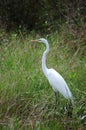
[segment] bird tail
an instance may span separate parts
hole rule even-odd
[[[74,106],[74,98],[70,90],[69,89],[70,92],[69,99],[71,102],[72,106]]]
[[[67,87],[65,87],[67,92],[68,97],[66,98],[70,99],[72,104],[74,104],[74,99],[72,94],[69,88]]]

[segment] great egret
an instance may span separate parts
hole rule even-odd
[[[48,54],[49,50],[49,44],[47,40],[43,38],[41,38],[37,40],[30,40],[33,42],[37,42],[44,43],[46,45],[46,49],[43,54],[42,59],[42,69],[44,74],[48,80],[50,84],[51,85],[53,90],[54,90],[55,94],[55,96],[57,92],[61,93],[65,98],[70,100],[73,101],[73,97],[71,92],[66,82],[63,78],[57,71],[52,68],[48,69],[46,65],[46,55]]]

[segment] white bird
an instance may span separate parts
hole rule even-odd
[[[43,54],[42,59],[42,69],[44,74],[48,80],[50,84],[51,85],[53,90],[54,90],[55,94],[55,96],[57,92],[61,93],[66,99],[73,101],[73,97],[71,92],[66,82],[63,78],[57,71],[52,68],[48,69],[46,65],[46,57],[49,51],[49,44],[47,40],[43,38],[41,38],[37,40],[30,40],[33,42],[40,42],[45,44],[46,45],[46,49]]]

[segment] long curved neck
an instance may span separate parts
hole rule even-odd
[[[47,71],[48,69],[46,65],[46,55],[48,54],[49,50],[49,45],[47,41],[46,45],[46,49],[43,54],[42,59],[42,68],[45,75],[47,75]]]

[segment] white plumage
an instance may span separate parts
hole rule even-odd
[[[46,76],[50,84],[55,92],[59,92],[60,93],[67,99],[72,99],[72,95],[67,85],[67,84],[61,75],[53,69],[48,69],[47,75]]]
[[[49,44],[47,40],[43,38],[41,38],[37,40],[31,40],[34,42],[40,42],[45,44],[46,45],[46,49],[43,54],[42,59],[42,69],[44,73],[44,74],[48,80],[50,84],[51,85],[53,90],[54,90],[55,93],[58,92],[62,94],[66,99],[70,99],[72,102],[73,100],[72,94],[66,82],[60,74],[55,70],[51,68],[52,69],[48,69],[46,65],[46,55],[48,54],[49,50]]]

